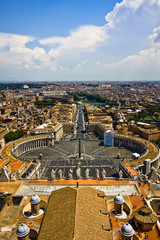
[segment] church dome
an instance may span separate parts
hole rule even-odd
[[[23,237],[27,236],[30,230],[27,225],[22,223],[23,224],[19,225],[18,229],[17,227],[16,235],[19,237]]]
[[[32,204],[36,204],[40,203],[40,199],[38,195],[37,196],[36,194],[32,196],[30,200],[31,205]]]
[[[124,200],[121,194],[117,194],[114,199],[114,202],[117,204],[123,204],[124,202]]]
[[[127,237],[130,237],[134,235],[134,231],[132,227],[129,223],[127,223],[123,225],[120,231],[121,231],[121,234]]]

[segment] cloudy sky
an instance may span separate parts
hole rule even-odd
[[[0,81],[66,81],[107,80],[116,81],[125,80],[129,81],[134,80],[160,80],[160,0],[93,0],[0,0]]]

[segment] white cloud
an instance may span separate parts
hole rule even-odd
[[[151,49],[142,50],[136,55],[132,55],[126,58],[122,61],[121,60],[121,64],[125,64],[124,63],[129,64],[131,64],[129,65],[134,64],[136,68],[136,65],[144,66],[145,67],[150,65],[150,69],[152,65],[153,67],[153,63],[157,65],[158,64],[159,66],[160,62],[160,50],[158,50],[154,48],[149,48]]]
[[[80,63],[76,65],[75,68],[76,69],[80,69],[82,66]]]
[[[56,58],[57,54],[58,56],[58,51],[54,49],[52,49],[48,52],[48,56],[52,59]]]
[[[59,70],[64,71],[68,71],[70,69],[68,67],[60,66],[59,65]]]
[[[26,44],[35,40],[36,39],[35,37],[22,35],[4,33],[0,33],[0,50],[1,48],[0,55],[0,62],[3,67],[6,63],[7,64],[6,68],[8,67],[9,69],[9,65],[11,65],[18,68],[19,69],[38,69],[41,64],[47,62],[49,58],[46,53],[44,49],[37,47],[36,46],[33,50],[31,49],[26,47]],[[5,47],[8,47],[8,50],[5,49]]]
[[[25,47],[25,45],[26,43],[34,41],[35,39],[34,37],[22,35],[13,34],[5,33],[0,33],[0,49],[1,49],[8,46],[9,47]]]
[[[119,66],[125,65],[125,63],[128,67],[129,65],[134,67],[135,69],[138,66],[142,66],[143,64],[144,68],[146,64],[152,64],[149,66],[152,66],[154,61],[154,63],[156,62],[159,66],[160,62],[160,50],[158,50],[154,48],[149,48],[151,49],[142,50],[136,55],[131,55],[118,62],[115,62],[111,64],[105,64],[106,67],[114,67],[112,68]]]
[[[94,51],[98,44],[104,42],[107,38],[108,37],[106,31],[103,27],[90,25],[85,25],[87,26],[82,26],[75,30],[71,32],[69,36],[65,37],[54,37],[43,39],[39,41],[40,44],[49,46],[53,47],[49,53],[49,56],[54,58],[60,55],[64,55],[65,53],[69,53],[73,51]],[[58,47],[57,48],[54,46],[58,45]]]
[[[44,64],[49,64],[50,62],[50,60],[46,53],[44,49],[39,47],[35,47],[33,50],[25,47],[17,47],[13,48],[14,47],[10,48],[10,55],[11,59],[15,60],[15,64],[16,62],[20,67],[27,66],[27,70],[28,69],[36,68],[37,69]]]
[[[53,66],[49,69],[54,72],[55,71],[57,70],[55,66]]]
[[[160,6],[160,0],[150,0],[150,5],[154,5],[154,4],[158,6]]]
[[[47,75],[58,79],[58,74],[62,74],[65,80],[65,75],[72,76],[86,79],[97,78],[103,74],[102,80],[108,77],[109,80],[121,78],[135,79],[138,75],[145,79],[145,76],[151,76],[147,73],[154,68],[153,75],[160,73],[159,67],[160,63],[160,53],[159,49],[160,43],[160,27],[154,27],[160,25],[160,16],[159,14],[160,0],[124,0],[115,5],[114,9],[106,15],[107,24],[100,26],[89,25],[81,26],[70,32],[69,36],[63,37],[55,36],[48,38],[37,40],[37,46],[33,49],[28,47],[27,43],[34,41],[35,37],[4,33],[0,33],[0,63],[1,73],[5,69],[11,69],[11,72],[18,69],[31,73],[35,71],[41,77]],[[148,38],[150,46],[146,40],[149,34],[151,34]],[[112,64],[104,64],[104,62],[112,62]],[[45,52],[46,46],[49,50]],[[140,51],[143,47],[145,50]]]
[[[150,7],[155,6],[160,7],[160,0],[123,0],[122,2],[118,3],[117,2],[113,10],[114,11],[109,12],[105,17],[105,18],[107,22],[107,26],[112,28],[116,26],[116,24],[117,24],[122,21],[127,19],[131,14],[136,12],[138,9],[143,8],[146,12],[146,14],[149,13],[150,9]]]
[[[124,0],[121,2],[116,4],[114,8],[111,12],[107,14],[105,18],[107,22],[107,26],[111,27],[112,28],[118,23],[123,20],[127,18],[128,15],[129,17],[130,12],[136,11],[139,7],[143,5],[146,0]]]
[[[156,46],[160,46],[160,26],[158,26],[158,27],[153,29],[153,33],[148,37],[148,39],[151,43],[151,44]]]
[[[159,80],[160,72],[160,50],[154,48],[150,48],[139,52],[139,54],[135,55],[131,55],[120,61],[112,64],[105,64],[106,72],[114,78],[116,79],[123,80]]]

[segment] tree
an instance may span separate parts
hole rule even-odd
[[[79,101],[80,101],[80,98],[78,94],[77,93],[73,95],[74,99],[74,100]]]
[[[4,139],[6,143],[13,140],[14,138],[14,133],[15,132],[11,131],[5,135],[4,138]]]
[[[14,132],[12,131],[11,131],[4,136],[4,139],[6,143],[10,141],[12,141],[20,138],[24,136],[25,132],[22,130],[18,130]]]

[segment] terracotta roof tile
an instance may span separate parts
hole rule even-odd
[[[110,230],[110,224],[107,215],[101,213],[100,210],[106,209],[106,205],[103,198],[98,197],[98,195],[101,191],[96,190],[88,187],[75,189],[67,187],[53,192],[50,197],[47,209],[41,226],[39,235],[38,240],[48,240],[52,239],[65,240],[80,240],[84,239],[91,240],[108,240],[112,239],[112,233]],[[102,229],[104,224],[105,228],[107,225],[107,230]]]

